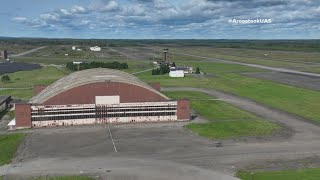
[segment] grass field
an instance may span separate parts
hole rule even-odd
[[[65,68],[60,68],[48,66],[47,67],[30,71],[20,71],[13,73],[8,73],[7,75],[9,76],[11,81],[7,83],[0,82],[0,86],[6,88],[24,88],[33,87],[33,85],[38,84],[42,84],[46,85],[50,84],[60,78],[63,77],[71,72]]]
[[[25,45],[11,44],[0,44],[0,49],[3,50],[7,50],[10,57],[11,54],[16,54],[31,50],[40,46],[29,45]]]
[[[179,48],[173,48],[174,51],[195,55],[207,57],[211,58],[228,60],[246,63],[257,64],[269,66],[274,67],[281,67],[293,69],[310,72],[317,72],[317,70],[313,69],[314,65],[320,66],[320,53],[293,52],[287,51],[281,51],[259,50],[246,49],[228,48],[222,48],[200,47],[183,47]],[[186,59],[187,60],[205,60],[205,59],[187,56],[188,55],[173,54],[174,61]]]
[[[266,71],[261,69],[244,66],[239,65],[235,64],[216,63],[208,62],[200,62],[202,61],[196,62],[194,61],[190,62],[176,61],[176,64],[180,66],[183,65],[181,66],[185,65],[194,67],[194,71],[196,67],[199,67],[201,71],[205,72],[206,73],[218,74],[233,73],[253,72],[261,72]]]
[[[65,68],[59,68],[51,66],[46,66],[45,68],[28,71],[21,71],[13,73],[6,74],[9,75],[11,82],[7,83],[0,82],[0,87],[5,88],[25,88],[23,89],[8,89],[0,90],[0,95],[10,95],[15,98],[19,98],[27,100],[34,96],[33,86],[36,84],[50,85],[57,80],[71,73],[73,73]],[[137,72],[152,68],[152,66],[149,62],[145,61],[139,62],[133,61],[128,62],[129,68],[124,71],[131,73]]]
[[[227,74],[213,80],[209,86],[215,88],[225,91],[234,93],[254,100],[270,106],[276,108],[281,109],[285,111],[290,112],[308,119],[320,122],[320,103],[319,105],[320,97],[320,92],[285,85],[276,83],[269,81],[246,77],[240,75],[232,74]]]
[[[192,123],[187,125],[186,127],[191,130],[202,136],[210,138],[219,139],[235,137],[246,136],[255,136],[271,134],[275,130],[279,129],[279,126],[268,121],[261,120],[252,114],[241,110],[223,102],[214,100],[211,96],[202,93],[196,92],[191,92],[178,91],[174,92],[166,92],[165,94],[172,98],[176,99],[183,98],[187,98],[191,100],[191,107],[195,110],[197,114],[205,118],[210,122],[206,123]]]
[[[205,55],[213,55],[211,56],[218,55],[229,55],[225,57],[236,57],[253,58],[268,60],[276,61],[293,62],[303,63],[308,62],[320,62],[320,53],[316,52],[318,53],[312,52],[313,53],[303,52],[282,51],[262,50],[247,49],[235,48],[217,48],[207,47],[201,46],[203,47],[186,47],[174,48],[173,50],[181,51],[186,52],[190,52],[190,54]]]
[[[9,95],[13,97],[11,98],[15,98],[24,100],[28,100],[34,96],[34,90],[30,88],[31,89],[16,89],[10,90],[12,89],[8,90],[0,90],[0,96],[5,96]]]
[[[314,169],[309,169],[293,170],[281,171],[261,172],[254,172],[253,174],[250,172],[241,172],[241,171],[236,174],[237,177],[243,180],[319,180],[320,178],[320,169],[316,168]]]
[[[15,134],[1,135],[0,136],[0,165],[2,165],[10,163],[18,147],[24,136],[24,134],[18,133]]]
[[[23,99],[27,100],[31,98],[34,94],[33,87],[34,85],[39,84],[48,85],[61,78],[70,73],[70,71],[64,68],[60,68],[48,66],[46,68],[38,69],[30,71],[19,71],[14,73],[10,73],[6,74],[10,77],[11,82],[7,83],[0,82],[0,87],[5,88],[26,88],[24,89],[8,89],[0,90],[0,95],[10,95],[15,98]]]
[[[255,71],[258,69],[246,67],[238,65],[233,65],[207,62],[197,64],[200,68],[202,70],[209,74],[213,74],[213,76],[207,76],[200,78],[188,76],[184,78],[171,78],[167,75],[157,76],[153,76],[148,73],[140,74],[139,77],[147,82],[160,82],[161,86],[184,86],[199,87],[211,89],[216,89],[246,97],[269,106],[289,112],[314,121],[320,122],[320,92],[286,85],[269,81],[244,76],[236,73],[241,72]],[[190,65],[195,65],[194,63],[190,63]],[[188,62],[184,63],[188,65]]]
[[[76,47],[82,49],[82,51],[78,51],[72,50],[72,46],[49,46],[45,48],[44,48],[26,55],[28,57],[55,57],[60,58],[90,58],[95,57],[93,52],[89,50],[89,47]],[[68,56],[64,55],[67,54],[68,54]]]
[[[91,178],[84,176],[58,176],[54,177],[41,177],[29,179],[32,180],[93,180],[93,178]]]

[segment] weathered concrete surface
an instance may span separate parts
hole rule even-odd
[[[292,164],[302,165],[308,167],[305,163],[301,163],[301,159],[315,159],[319,163],[320,149],[320,127],[288,113],[273,109],[244,98],[214,90],[201,89],[197,88],[181,87],[183,88],[166,88],[162,90],[173,91],[198,91],[206,93],[257,115],[262,118],[281,124],[292,131],[294,135],[283,138],[272,138],[268,140],[259,137],[255,140],[238,139],[224,140],[222,148],[214,146],[216,141],[201,137],[182,127],[188,122],[174,123],[138,124],[114,125],[110,126],[115,146],[118,152],[115,152],[108,130],[105,126],[92,126],[49,128],[26,130],[27,137],[21,146],[12,164],[0,168],[0,175],[5,174],[20,176],[25,176],[55,174],[94,174],[99,176],[103,179],[180,179],[233,179],[232,175],[239,169],[250,167],[282,168],[291,167]]]

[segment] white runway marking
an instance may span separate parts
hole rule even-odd
[[[108,129],[112,143],[114,148],[115,152],[118,152],[114,142],[112,134],[108,123],[107,127],[108,125]]]

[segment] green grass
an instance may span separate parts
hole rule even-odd
[[[202,136],[215,139],[221,139],[234,137],[249,136],[255,136],[266,135],[270,134],[281,127],[268,121],[262,120],[258,118],[252,114],[241,110],[221,101],[217,101],[213,100],[211,96],[199,92],[181,91],[176,91],[174,92],[165,92],[165,94],[171,98],[177,99],[182,98],[187,98],[191,100],[191,106],[196,112],[196,113],[205,118],[210,122],[206,123],[192,123],[187,125],[186,127],[196,133]]]
[[[256,119],[256,117],[252,114],[248,112],[243,111],[224,102],[214,100],[214,98],[206,94],[200,92],[184,91],[175,91],[173,92],[164,92],[165,94],[171,98],[176,99],[187,98],[191,100],[191,106],[196,112],[210,121],[216,121],[233,120]]]
[[[198,87],[210,89],[216,89],[242,96],[272,107],[286,111],[313,121],[320,122],[320,92],[286,85],[266,80],[262,80],[241,75],[233,72],[251,71],[257,70],[254,68],[250,69],[242,69],[243,66],[208,62],[206,63],[199,63],[200,68],[206,72],[215,74],[212,76],[201,78],[192,77],[188,76],[184,78],[172,78],[167,75],[155,76],[144,74],[138,75],[143,81],[150,82],[160,82],[161,86],[168,87],[180,86],[181,87],[185,86]]]
[[[14,134],[2,135],[0,135],[0,165],[2,165],[7,164],[11,162],[11,160],[16,152],[17,149],[24,136],[24,134],[18,133]]]
[[[14,73],[10,73],[6,74],[10,77],[11,81],[12,82],[6,83],[0,82],[0,86],[2,87],[13,88],[20,88],[33,87],[33,85],[38,84],[46,84],[44,85],[50,84],[60,78],[70,73],[70,71],[65,68],[59,68],[47,66],[47,67],[30,71],[19,71]]]
[[[89,47],[76,47],[82,49],[82,51],[76,51],[72,50],[72,46],[49,46],[45,48],[44,48],[26,55],[26,56],[31,57],[48,57],[67,58],[90,58],[95,57],[93,52],[89,50]],[[65,54],[68,54],[68,56],[65,56]]]
[[[91,178],[84,176],[58,176],[54,177],[41,177],[30,179],[33,180],[93,180],[93,178]]]
[[[198,61],[200,62],[193,62],[195,61],[189,62],[177,61],[176,64],[180,66],[186,65],[191,66],[195,69],[194,70],[198,67],[200,68],[200,70],[206,73],[220,74],[227,73],[234,73],[253,72],[261,72],[266,71],[258,68],[256,68],[234,64],[216,63],[204,62]]]
[[[8,52],[8,53],[12,54],[16,54],[31,50],[40,46],[31,45],[27,45],[11,44],[0,44],[0,49],[3,50],[7,50]]]
[[[239,171],[235,176],[243,180],[319,180],[320,178],[320,170],[319,168],[315,168],[313,169],[307,169],[293,170],[281,171],[261,172],[254,172],[252,175],[251,172],[247,172]]]
[[[31,89],[22,89],[6,90],[0,90],[0,96],[4,96],[9,95],[13,97],[14,98],[22,99],[24,100],[28,100],[34,96],[34,90],[30,88]]]
[[[223,48],[201,47],[180,47],[178,48],[174,48],[175,51],[182,52],[188,52],[188,54],[203,56],[211,58],[222,59],[240,62],[255,64],[265,65],[269,66],[289,68],[303,65],[307,62],[320,62],[319,57],[320,57],[320,53],[293,52],[285,51],[260,50],[245,49],[231,48]],[[183,55],[174,55],[175,59],[180,60],[185,59],[202,60],[206,59],[199,58]],[[308,68],[300,70],[311,72]]]
[[[320,92],[281,84],[265,80],[261,80],[240,75],[234,74],[226,74],[211,81],[208,87],[215,88],[249,98],[275,108],[283,110],[303,117],[311,120],[320,122]]]

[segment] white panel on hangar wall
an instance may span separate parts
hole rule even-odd
[[[95,101],[97,105],[112,104],[119,104],[120,102],[120,97],[118,96],[95,96]]]

